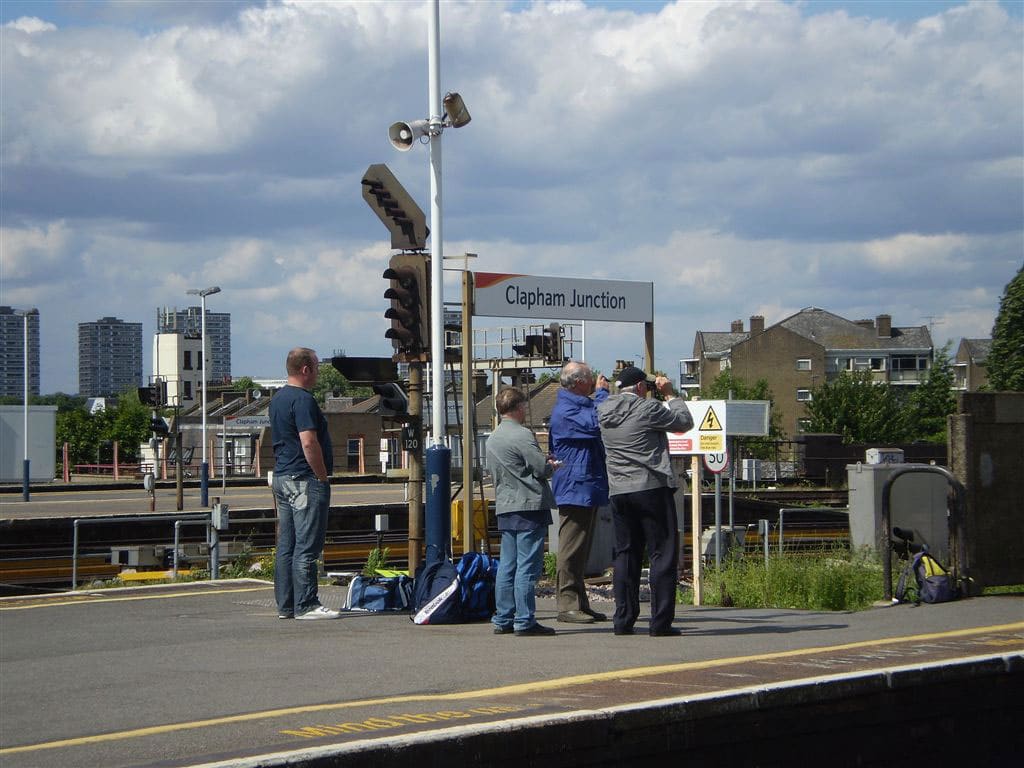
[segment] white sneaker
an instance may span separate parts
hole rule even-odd
[[[295,616],[295,620],[309,620],[332,619],[336,619],[340,617],[340,612],[329,609],[322,605],[303,613]]]

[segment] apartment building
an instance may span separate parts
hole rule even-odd
[[[924,381],[933,359],[934,350],[928,326],[895,327],[889,314],[880,314],[873,320],[849,320],[822,309],[810,306],[766,328],[763,315],[751,315],[749,330],[744,330],[742,319],[733,321],[729,331],[697,331],[692,358],[680,361],[680,388],[698,392],[702,384],[710,384],[723,370],[730,369],[734,375],[750,383],[765,378],[774,397],[776,413],[780,416],[782,428],[791,436],[806,430],[807,418],[805,404],[811,400],[813,389],[845,372],[869,372],[874,380],[897,386],[914,386]]]
[[[25,369],[25,334],[27,317],[28,351],[28,385],[29,396],[38,396],[40,392],[40,315],[37,309],[27,313],[8,306],[0,306],[0,396],[12,396],[20,398],[24,397]]]
[[[207,310],[206,319],[207,350],[209,354],[208,383],[229,383],[231,379],[231,313],[214,312]],[[200,338],[202,331],[202,306],[193,306],[182,310],[165,307],[157,311],[157,334],[177,334],[196,339]]]
[[[976,392],[988,383],[987,362],[992,343],[992,338],[978,339],[961,338],[953,363],[954,379],[954,388],[959,391]]]
[[[143,356],[142,351],[142,322],[127,322],[114,317],[103,317],[96,321],[78,323],[78,394],[84,397],[113,397],[142,385]]]

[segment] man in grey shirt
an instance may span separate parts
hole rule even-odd
[[[677,516],[673,493],[677,483],[669,458],[667,433],[688,431],[693,425],[693,419],[684,401],[676,397],[670,380],[663,376],[655,377],[629,365],[621,371],[616,381],[618,392],[598,405],[597,410],[604,445],[615,536],[615,551],[613,585],[615,601],[614,630],[616,635],[630,635],[639,614],[639,588],[643,555],[646,546],[650,561],[651,613],[649,632],[651,636],[675,636],[681,633],[672,627],[675,611],[678,558]],[[645,397],[656,389],[665,399],[664,403]]]

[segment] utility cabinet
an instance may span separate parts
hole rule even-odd
[[[947,492],[950,484],[939,474],[912,473],[900,477],[891,488],[890,498],[891,526],[913,531],[915,545],[926,544],[933,555],[944,565],[949,565]],[[847,465],[849,496],[849,518],[851,545],[855,550],[866,546],[878,552],[882,534],[882,487],[894,471],[911,465],[904,463],[886,463],[870,464]]]

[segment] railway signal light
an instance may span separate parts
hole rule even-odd
[[[385,164],[374,164],[369,166],[362,178],[362,196],[389,231],[391,235],[391,248],[398,250],[424,250],[429,231],[423,211],[394,176]]]
[[[373,392],[380,396],[380,412],[382,416],[404,421],[409,418],[408,407],[408,397],[400,385],[394,382],[372,383]]]
[[[426,354],[429,347],[429,272],[425,255],[419,254],[396,254],[391,258],[389,266],[383,273],[383,277],[391,282],[383,297],[391,299],[391,306],[385,313],[385,317],[391,320],[391,326],[385,333],[386,338],[391,339],[396,352],[393,359],[407,362],[415,360],[426,361]]]
[[[563,343],[561,324],[553,322],[548,328],[544,330],[543,341],[543,352],[546,361],[550,363],[559,363],[563,362]]]
[[[154,414],[151,419],[150,426],[154,435],[162,438],[167,436],[169,433],[169,426],[165,419],[158,415]]]

